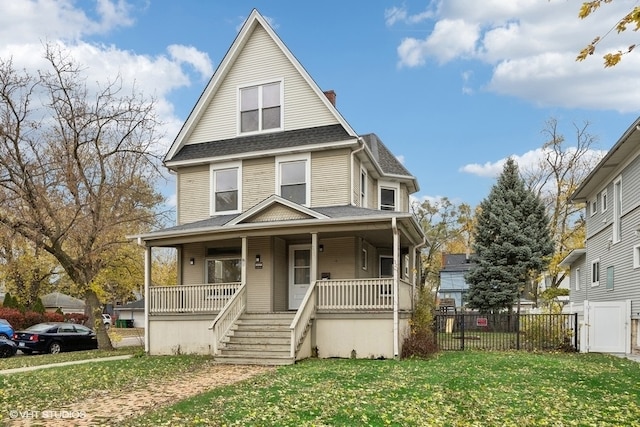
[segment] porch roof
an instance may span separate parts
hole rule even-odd
[[[391,223],[392,218],[396,218],[405,235],[416,244],[424,242],[424,235],[419,225],[411,213],[406,212],[384,211],[358,207],[349,205],[308,208],[304,209],[319,213],[319,218],[307,218],[291,220],[237,223],[234,220],[243,214],[213,216],[204,220],[182,224],[153,232],[129,237],[151,246],[173,243],[177,243],[181,240],[194,241],[213,237],[213,235],[240,233],[244,235],[251,234],[257,235],[278,233],[291,234],[305,232],[305,228],[313,227],[313,229],[322,232],[321,227],[343,226],[351,227],[355,230],[370,227],[374,223]]]

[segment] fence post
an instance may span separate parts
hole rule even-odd
[[[520,313],[516,313],[516,350],[520,350]]]
[[[464,350],[465,344],[465,333],[464,335],[465,329],[465,314],[462,314],[460,315],[461,319],[461,350]]]
[[[578,313],[573,313],[574,321],[573,329],[574,331],[574,347],[575,351],[579,351],[578,344]]]

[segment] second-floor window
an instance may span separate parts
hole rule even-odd
[[[398,201],[399,188],[392,184],[386,184],[382,183],[379,188],[379,209],[384,210],[397,211],[399,206]]]
[[[365,169],[361,169],[360,188],[360,207],[367,207],[367,173]]]
[[[281,81],[271,83],[246,87],[240,89],[240,133],[256,132],[274,129],[280,129],[282,125]]]
[[[211,205],[212,214],[229,213],[240,212],[240,192],[241,188],[240,181],[240,165],[235,164],[230,164],[213,166],[211,171],[213,192],[212,197],[212,207]]]
[[[286,199],[301,205],[308,205],[310,182],[309,160],[308,156],[288,156],[279,158],[276,163],[277,165],[277,194]]]
[[[591,263],[591,286],[598,286],[599,284],[600,264],[599,259],[595,260]]]

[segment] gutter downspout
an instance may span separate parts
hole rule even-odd
[[[393,313],[393,346],[394,358],[398,358],[399,354],[399,315],[398,311],[399,303],[399,256],[398,258],[399,250],[399,237],[397,223],[397,218],[394,216],[391,223],[393,234]]]
[[[351,181],[350,185],[351,193],[351,204],[352,206],[356,206],[354,199],[354,164],[355,154],[365,149],[365,144],[361,137],[357,137],[359,143],[363,145],[359,148],[351,152],[351,156],[350,160],[351,164]]]

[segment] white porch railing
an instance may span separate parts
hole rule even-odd
[[[342,279],[322,280],[317,282],[318,294],[317,310],[393,310],[393,278],[373,278],[371,279]],[[407,282],[400,279],[399,288],[399,310],[411,310],[411,298],[412,286]]]
[[[220,311],[242,285],[238,282],[231,283],[202,284],[190,285],[166,286],[156,286],[150,287],[150,293],[149,310],[150,314],[181,313],[191,313],[214,312]]]
[[[239,317],[245,312],[247,299],[246,294],[246,285],[242,285],[226,304],[218,314],[212,323],[209,329],[213,329],[213,354],[218,355],[219,344]]]
[[[291,334],[291,346],[290,357],[295,358],[298,346],[303,339],[309,323],[316,313],[317,287],[314,281],[309,287],[302,302],[301,303],[290,326]]]

